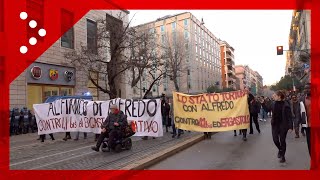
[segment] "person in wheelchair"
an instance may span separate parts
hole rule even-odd
[[[127,125],[128,124],[127,120],[127,116],[121,110],[120,111],[116,105],[112,105],[111,104],[110,109],[111,112],[103,123],[101,129],[102,127],[101,133],[97,141],[96,146],[92,147],[92,150],[99,152],[100,147],[103,142],[105,138],[108,138],[108,143],[109,145],[107,151],[111,151],[111,147],[114,147],[116,140],[120,138],[123,134],[123,130]]]

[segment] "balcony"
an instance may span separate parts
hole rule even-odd
[[[233,60],[234,56],[234,55],[227,53],[226,54],[226,59],[230,59]]]

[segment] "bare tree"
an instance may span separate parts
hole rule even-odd
[[[81,48],[76,50],[65,54],[65,58],[70,59],[73,64],[79,69],[83,71],[87,74],[90,81],[101,91],[108,94],[110,98],[115,98],[118,96],[117,91],[117,83],[123,74],[129,69],[133,66],[127,54],[127,50],[133,45],[130,43],[134,33],[133,29],[129,27],[131,21],[125,24],[123,20],[128,16],[120,13],[115,17],[107,14],[105,19],[98,20],[96,24],[96,28],[91,29],[93,36],[88,38],[88,45],[83,45],[82,43]],[[104,75],[105,77],[104,85],[99,84],[93,77],[93,73],[98,73]]]
[[[174,84],[176,92],[180,90],[180,85],[179,87],[178,79],[186,75],[187,71],[187,67],[186,60],[188,52],[187,50],[188,44],[188,40],[180,30],[169,35],[168,33],[162,37],[163,47],[163,53],[164,51],[163,57],[165,61],[166,74]]]
[[[135,87],[142,90],[142,87],[137,85],[141,81],[142,77],[144,82],[148,82],[149,86],[145,89],[144,88],[144,93],[143,98],[147,98],[147,96],[151,91],[154,86],[159,86],[160,80],[164,77],[167,72],[164,67],[163,58],[159,52],[160,52],[163,47],[158,44],[157,36],[156,32],[152,32],[153,28],[149,29],[148,27],[143,26],[141,27],[135,27],[135,38],[132,38],[132,44],[130,55],[131,63],[133,66],[131,67],[132,79],[130,79],[130,83],[131,87]]]

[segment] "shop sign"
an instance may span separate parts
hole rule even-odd
[[[75,74],[71,71],[65,71],[64,75],[66,80],[69,81],[71,81],[74,75]]]
[[[58,78],[58,70],[52,69],[50,69],[49,74],[50,79],[53,80],[57,80]]]
[[[38,66],[34,66],[31,70],[31,74],[33,78],[38,80],[39,79],[41,78],[42,73],[42,69]]]

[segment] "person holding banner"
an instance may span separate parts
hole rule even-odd
[[[103,123],[101,127],[102,128],[101,133],[96,144],[96,146],[92,147],[92,151],[93,150],[98,152],[102,143],[105,138],[108,138],[108,150],[106,151],[110,151],[114,144],[116,139],[120,138],[122,135],[122,129],[126,127],[128,123],[127,120],[127,116],[122,112],[124,111],[119,110],[117,106],[113,104],[110,107],[111,112]]]
[[[273,109],[273,114],[271,122],[272,130],[272,134],[274,143],[278,149],[278,153],[277,155],[280,160],[279,162],[281,163],[285,163],[286,161],[285,157],[286,147],[286,138],[288,130],[292,131],[293,129],[292,113],[291,111],[290,104],[286,101],[285,100],[285,94],[281,91],[277,91],[274,97],[276,102],[275,103]]]

